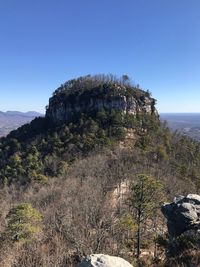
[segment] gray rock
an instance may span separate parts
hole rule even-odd
[[[77,267],[133,267],[130,263],[119,257],[117,257],[101,254],[93,254],[91,255],[86,257]]]
[[[189,230],[195,230],[200,228],[200,196],[195,194],[190,194],[185,197],[183,196],[177,196],[172,203],[165,203],[161,208],[162,213],[163,213],[167,220],[168,232],[171,238],[176,237]]]

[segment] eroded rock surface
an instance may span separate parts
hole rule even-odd
[[[162,213],[163,213],[167,220],[168,232],[171,238],[179,236],[183,233],[189,230],[196,230],[200,229],[200,196],[195,194],[190,194],[185,197],[186,196],[177,196],[172,203],[165,203],[161,208]]]
[[[101,254],[94,254],[85,258],[82,263],[78,264],[78,266],[76,267],[133,267],[130,263],[123,259],[119,257],[117,257]]]

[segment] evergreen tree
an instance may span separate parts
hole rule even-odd
[[[145,174],[139,174],[135,182],[131,185],[130,190],[130,195],[128,199],[128,202],[130,207],[132,211],[132,214],[137,226],[137,257],[139,258],[140,254],[141,240],[141,231],[142,225],[146,223],[149,218],[154,214],[155,214],[156,210],[160,208],[160,205],[163,200],[162,186],[161,182],[150,176]]]
[[[22,203],[15,207],[10,210],[7,216],[8,225],[7,226],[7,233],[10,239],[14,241],[27,240],[31,239],[34,235],[41,231],[41,226],[42,216],[39,211],[38,212],[35,208],[34,209],[30,203]]]

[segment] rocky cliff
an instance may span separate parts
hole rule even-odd
[[[122,111],[123,113],[136,115],[139,114],[157,114],[155,107],[155,99],[151,98],[149,93],[142,90],[129,84],[124,84],[117,81],[110,81],[92,77],[85,76],[78,79],[69,81],[56,90],[53,95],[49,100],[49,105],[46,111],[46,117],[52,121],[56,123],[62,123],[69,122],[74,114],[81,113],[93,113],[97,111],[105,110],[109,111],[116,110]]]

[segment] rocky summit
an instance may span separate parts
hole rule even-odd
[[[69,122],[75,114],[88,113],[92,113],[104,110],[110,111],[114,109],[122,112],[126,114],[131,114],[135,115],[144,114],[157,114],[155,107],[155,99],[151,97],[149,91],[144,91],[127,83],[121,83],[118,81],[112,81],[109,77],[93,76],[84,76],[86,77],[81,77],[75,80],[70,80],[57,89],[49,100],[49,104],[46,111],[46,117],[57,124]]]
[[[101,254],[94,254],[85,258],[77,267],[133,267],[130,263],[119,257],[117,257]]]
[[[175,197],[173,202],[171,203],[166,203],[162,206],[161,210],[165,217],[166,217],[167,221],[168,232],[171,238],[177,237],[186,232],[192,230],[198,231],[200,227],[200,196],[195,194],[190,194],[185,197],[186,196],[179,196]]]

